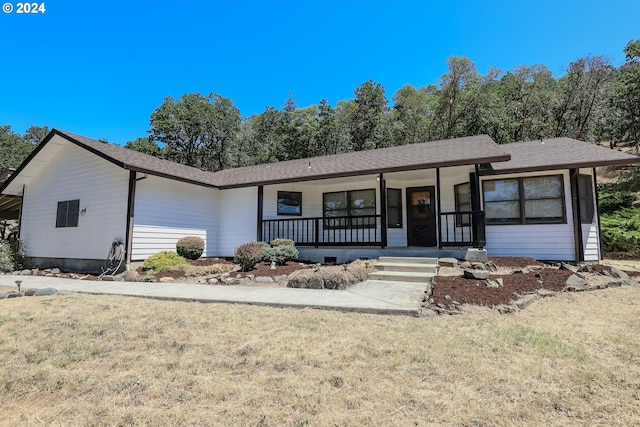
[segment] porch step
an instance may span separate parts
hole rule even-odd
[[[427,282],[433,277],[435,277],[436,273],[424,272],[411,272],[389,271],[377,271],[375,272],[369,273],[369,278],[373,280],[393,281],[406,282]]]
[[[438,266],[438,262],[437,258],[405,257],[380,257],[378,261],[375,265],[377,271],[370,273],[369,278],[373,280],[395,281],[408,282],[426,282],[437,275]]]

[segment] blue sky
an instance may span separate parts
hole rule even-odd
[[[120,144],[147,134],[150,114],[169,96],[178,97],[187,92],[216,93],[231,99],[245,117],[262,112],[266,106],[282,107],[290,92],[299,107],[316,104],[325,97],[334,107],[339,100],[352,98],[354,89],[371,78],[382,84],[389,99],[404,83],[418,87],[430,84],[446,72],[445,60],[452,55],[464,55],[474,61],[482,74],[492,65],[507,71],[518,65],[546,64],[555,75],[561,75],[570,62],[587,55],[605,55],[613,58],[616,67],[624,62],[623,48],[630,40],[640,38],[640,0],[441,1],[283,1],[187,1],[46,0],[44,14],[16,14],[17,1],[9,0],[14,11],[0,14],[0,125],[11,125],[13,130],[22,134],[29,125],[45,125]]]

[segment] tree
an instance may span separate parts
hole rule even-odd
[[[22,162],[32,151],[35,147],[35,145],[26,141],[18,134],[11,131],[11,127],[7,125],[8,126],[0,126],[0,172],[10,168],[17,168]]]
[[[577,139],[584,140],[592,139],[594,119],[598,108],[605,100],[605,94],[607,86],[612,80],[614,76],[614,69],[611,63],[611,59],[600,56],[587,56],[571,63],[565,75],[559,79],[559,95],[560,101],[555,113],[556,128],[555,136],[570,136]]]
[[[170,159],[188,165],[213,171],[224,169],[228,166],[229,149],[238,135],[241,120],[239,110],[235,107],[230,99],[211,93],[206,97],[198,93],[182,95],[178,101],[170,97],[165,98],[164,102],[151,116],[151,128],[150,133],[153,139],[165,144],[166,156]]]
[[[349,110],[349,118],[352,148],[356,151],[377,148],[387,145],[385,138],[384,118],[388,102],[384,94],[384,88],[378,83],[373,80],[370,80],[357,87],[354,92],[356,96]]]
[[[620,68],[614,86],[611,106],[617,109],[618,113],[616,126],[617,131],[615,135],[619,140],[627,142],[635,146],[637,153],[640,148],[640,39],[634,41],[630,41],[624,49],[626,56],[626,62]]]
[[[36,145],[43,141],[45,137],[49,134],[50,130],[46,125],[41,127],[31,125],[26,131],[23,138],[27,142]]]
[[[154,142],[151,136],[146,137],[139,137],[133,141],[129,141],[125,144],[125,148],[131,149],[139,152],[155,156],[161,156],[161,150],[159,146]]]
[[[437,105],[437,97],[438,90],[435,85],[431,85],[417,89],[410,85],[405,85],[396,92],[393,96],[394,105],[393,108],[393,122],[392,120],[394,146],[427,141],[431,138],[430,131]]]

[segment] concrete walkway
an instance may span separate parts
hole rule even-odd
[[[0,285],[15,287],[15,280],[22,280],[21,290],[32,288],[38,289],[52,287],[61,292],[69,292],[131,296],[182,301],[192,301],[218,303],[234,303],[283,307],[316,308],[386,314],[418,315],[427,284],[419,283],[391,282],[370,280],[357,284],[346,290],[339,291],[307,289],[210,285],[171,283],[118,282],[106,281],[91,281],[35,276],[2,275],[0,279]]]

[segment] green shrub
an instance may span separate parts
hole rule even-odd
[[[640,209],[630,208],[626,208],[609,215],[602,215],[601,219],[602,233],[602,244],[604,252],[626,252],[633,256],[640,256]]]
[[[292,260],[298,258],[299,254],[298,250],[294,246],[284,245],[274,246],[267,249],[265,254],[265,258],[280,265],[284,265],[287,261]]]
[[[234,261],[240,265],[243,271],[248,271],[252,269],[257,263],[263,260],[265,256],[265,252],[262,245],[257,242],[250,242],[240,246],[235,249],[234,257]]]
[[[187,260],[181,256],[174,252],[168,251],[162,251],[147,258],[144,262],[142,268],[145,270],[151,271],[155,273],[165,272],[174,270],[182,265],[187,264]]]
[[[601,214],[609,214],[614,213],[622,209],[631,207],[633,202],[636,200],[636,196],[632,193],[611,188],[610,186],[600,186],[598,194],[598,203]]]
[[[0,243],[0,270],[6,272],[14,270],[14,261],[11,246],[7,243]]]
[[[271,246],[275,247],[282,246],[295,246],[295,245],[294,241],[290,239],[281,238],[277,238],[271,241]]]
[[[191,260],[195,260],[201,257],[203,253],[204,249],[204,242],[202,238],[195,236],[189,236],[181,238],[177,241],[176,246],[176,250],[177,254],[187,259]]]
[[[25,269],[31,267],[31,263],[28,257],[28,253],[24,244],[21,240],[14,240],[9,245],[11,250],[13,262],[13,269]]]
[[[267,260],[267,252],[270,248],[271,250],[271,245],[269,243],[262,241],[251,242],[254,243],[255,243],[261,246],[263,249],[264,255],[265,253],[263,260]]]

